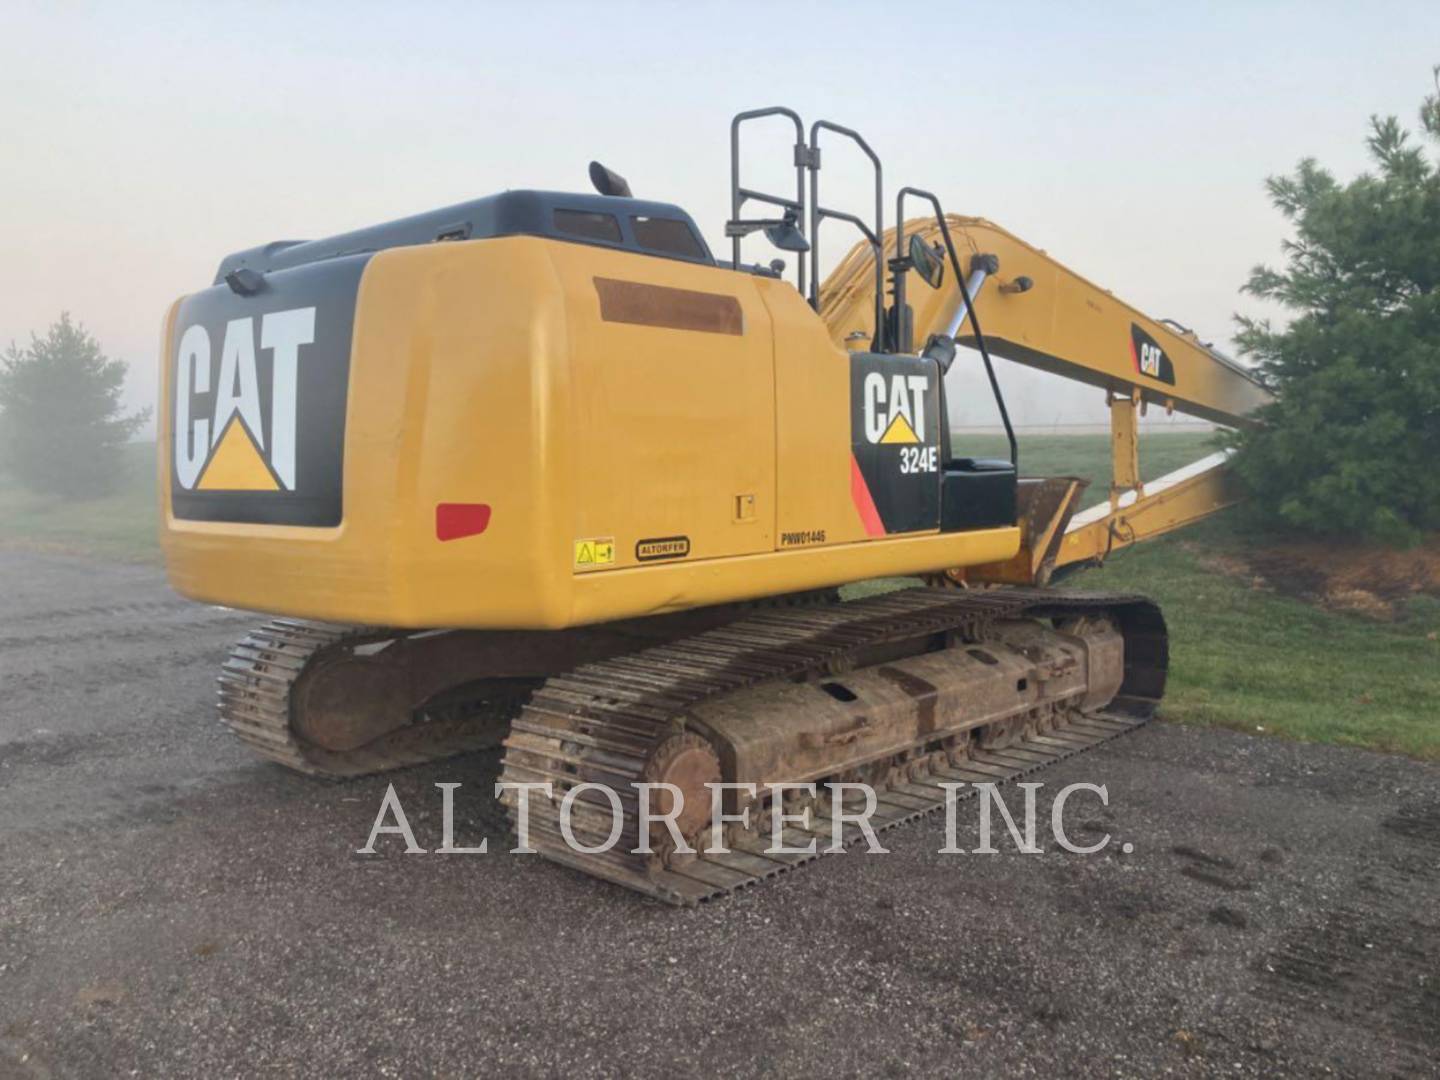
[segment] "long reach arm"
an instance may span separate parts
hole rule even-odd
[[[1020,493],[1026,547],[1009,563],[951,573],[959,579],[1005,582],[1044,581],[1059,566],[1102,559],[1114,550],[1186,525],[1235,502],[1238,494],[1221,452],[1150,483],[1141,482],[1138,461],[1138,419],[1151,405],[1229,426],[1243,425],[1271,396],[1242,366],[1202,342],[1192,331],[1172,322],[1152,319],[1002,228],[984,219],[951,215],[944,219],[961,265],[974,311],[969,310],[952,272],[934,290],[911,273],[903,299],[911,312],[892,329],[907,350],[919,350],[931,334],[949,334],[960,346],[977,346],[977,322],[989,353],[1104,390],[1112,421],[1112,479],[1109,502],[1075,515],[1083,482],[1065,479],[1024,482]],[[820,312],[836,341],[852,346],[875,336],[873,248],[863,242],[850,252],[822,285]],[[907,222],[903,231],[938,246],[944,237],[935,218]],[[883,235],[885,253],[897,251],[895,229]]]

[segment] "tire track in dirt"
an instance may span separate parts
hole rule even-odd
[[[1409,1053],[1416,1074],[1429,1074],[1440,1051],[1440,910],[1435,893],[1440,884],[1440,800],[1404,803],[1379,823],[1376,846],[1347,898],[1291,932],[1257,964],[1262,977],[1255,993],[1287,1001],[1299,1011],[1325,1023],[1372,1032],[1380,1028]]]
[[[177,597],[163,600],[120,602],[35,611],[9,617],[6,622],[11,626],[42,622],[48,623],[75,618],[95,618],[109,616],[129,616],[165,611],[181,611],[196,608],[196,604]]]
[[[254,614],[215,608],[201,608],[191,605],[175,613],[178,618],[161,622],[146,620],[139,622],[128,621],[134,616],[129,612],[120,612],[117,616],[126,620],[119,627],[103,624],[88,624],[76,629],[0,636],[0,653],[44,646],[72,645],[98,639],[105,642],[152,641],[157,638],[189,634],[198,629],[227,625],[244,626],[256,620]]]

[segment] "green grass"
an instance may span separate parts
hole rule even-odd
[[[1399,752],[1440,761],[1440,641],[1440,599],[1416,597],[1392,623],[1330,611],[1266,590],[1203,565],[1208,556],[1241,550],[1250,542],[1227,514],[1186,531],[1121,552],[1102,569],[1083,571],[1065,580],[1065,586],[1141,591],[1159,601],[1170,626],[1172,666],[1162,715],[1172,720]],[[158,562],[152,443],[125,447],[124,484],[116,495],[83,503],[32,495],[0,481],[0,545]],[[1021,437],[1022,471],[1029,475],[1078,475],[1091,480],[1090,502],[1103,501],[1109,481],[1109,438],[1094,434]],[[1151,479],[1208,453],[1212,436],[1202,433],[1159,433],[1141,438],[1142,475]],[[1003,439],[962,434],[955,439],[956,452],[990,457],[1004,451]],[[900,584],[889,579],[850,586],[846,595],[864,595]]]
[[[1024,476],[1079,476],[1091,484],[1082,497],[1081,509],[1106,501],[1111,480],[1111,452],[1108,434],[1018,435],[1020,472]],[[1141,433],[1139,456],[1142,480],[1151,481],[1214,452],[1215,433],[1207,431]],[[1003,436],[987,433],[956,433],[952,438],[952,453],[956,456],[1008,458],[1008,445]]]
[[[1362,746],[1440,761],[1440,600],[1428,596],[1413,597],[1392,622],[1325,610],[1203,566],[1206,555],[1242,550],[1248,541],[1226,513],[1184,532],[1138,546],[1113,557],[1104,568],[1083,571],[1065,580],[1065,586],[1140,591],[1156,600],[1166,614],[1171,642],[1171,669],[1162,715],[1177,722],[1265,732],[1310,741]]]
[[[129,561],[158,561],[158,509],[155,493],[155,447],[153,443],[134,443],[121,448],[122,472],[120,488],[113,495],[91,500],[70,500],[28,492],[13,483],[8,477],[0,477],[0,546],[90,555]]]

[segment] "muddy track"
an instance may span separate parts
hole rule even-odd
[[[1289,932],[1259,963],[1262,978],[1259,993],[1276,995],[1315,1017],[1348,1028],[1381,1029],[1405,1048],[1418,1075],[1435,1067],[1436,1040],[1440,1022],[1440,903],[1434,902],[1440,890],[1440,799],[1405,802],[1379,823],[1374,852],[1366,858],[1346,896],[1310,922]],[[1416,903],[1428,895],[1431,903]]]
[[[1028,732],[1017,744],[972,751],[944,766],[900,762],[907,780],[879,785],[877,827],[889,830],[945,808],[949,784],[1000,783],[1051,765],[1129,731],[1149,719],[1163,691],[1169,652],[1164,621],[1155,605],[1135,595],[1016,589],[970,592],[940,588],[903,590],[829,608],[763,614],[679,641],[582,667],[547,681],[526,704],[506,740],[505,781],[516,783],[551,783],[555,798],[532,800],[528,815],[535,845],[547,858],[674,904],[696,904],[759,883],[819,857],[835,835],[844,837],[838,850],[857,844],[864,834],[856,825],[841,829],[818,817],[808,826],[787,831],[788,847],[816,847],[813,853],[780,855],[754,837],[729,851],[661,865],[654,856],[634,853],[640,825],[632,785],[644,779],[660,744],[682,730],[689,709],[749,686],[783,687],[788,680],[828,670],[849,670],[867,650],[950,633],[969,643],[983,643],[990,628],[1002,620],[1094,613],[1116,619],[1125,637],[1124,683],[1101,715],[1072,715],[1062,723]],[[622,847],[592,854],[578,851],[564,840],[559,799],[580,782],[600,782],[618,793],[623,808]],[[604,839],[608,818],[596,837],[581,829],[589,847]],[[511,791],[505,799],[518,820],[518,796]]]
[[[121,628],[90,627],[66,633],[43,633],[27,636],[0,637],[0,653],[30,649],[61,647],[83,647],[86,642],[100,640],[110,643],[136,642],[151,643],[168,640],[192,638],[196,631],[209,627],[228,625],[243,625],[254,618],[229,613],[209,617],[193,618],[174,624],[153,624],[143,627],[128,626]]]
[[[130,618],[151,616],[163,612],[181,612],[194,611],[197,605],[176,596],[172,599],[99,604],[61,608],[53,611],[29,612],[7,618],[6,624],[11,627],[42,623],[49,626],[77,619],[100,619],[117,617]],[[208,610],[225,610],[214,608]]]

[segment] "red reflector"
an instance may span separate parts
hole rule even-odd
[[[488,526],[491,516],[491,507],[487,504],[453,503],[441,503],[436,506],[435,525],[437,540],[446,541],[483,533]]]

